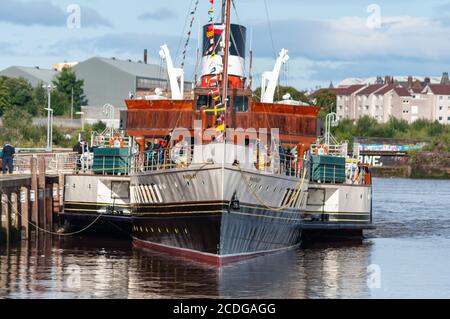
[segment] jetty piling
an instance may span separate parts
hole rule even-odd
[[[31,182],[30,201],[32,209],[31,220],[32,224],[34,225],[38,225],[38,211],[39,207],[37,199],[38,188],[37,169],[37,159],[33,157],[30,161],[31,169]],[[32,236],[35,237],[36,235],[36,230],[34,226],[32,229]]]
[[[46,218],[47,220],[46,211],[46,196],[45,192],[46,188],[45,173],[45,158],[39,156],[38,161],[38,166],[39,170],[38,175],[38,215],[39,215],[38,222],[37,226],[42,229],[46,229],[46,223],[47,225]]]
[[[0,243],[8,243],[24,240],[36,240],[42,232],[54,230],[63,206],[64,178],[64,174],[60,173],[52,175],[46,173],[46,157],[37,155],[39,156],[32,156],[29,161],[28,174],[16,175],[0,176]]]
[[[2,240],[7,243],[9,243],[10,235],[10,231],[9,224],[10,226],[9,218],[10,220],[9,211],[9,207],[8,198],[7,194],[3,193],[1,195],[1,222]]]
[[[20,229],[19,220],[18,215],[19,217],[18,202],[18,196],[16,192],[12,192],[10,196],[10,207],[11,205],[10,214],[10,238],[14,241],[16,241],[20,239]]]
[[[20,189],[20,203],[21,225],[21,239],[24,240],[28,240],[30,237],[30,231],[29,222],[31,215],[30,216],[29,194],[28,188],[24,186],[23,185]]]

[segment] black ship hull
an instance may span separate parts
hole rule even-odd
[[[133,237],[135,246],[158,251],[216,265],[220,265],[296,247],[301,243],[301,227],[300,212],[293,210],[286,210],[278,212],[271,211],[260,207],[243,203],[233,207],[228,202],[193,202],[191,203],[137,207],[137,213],[133,219]]]

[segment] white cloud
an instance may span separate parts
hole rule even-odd
[[[378,29],[372,29],[367,26],[365,18],[357,17],[345,17],[333,20],[296,20],[276,21],[272,23],[272,27],[276,46],[280,47],[286,47],[291,51],[291,55],[305,57],[315,60],[344,60],[348,61],[374,59],[390,57],[421,60],[428,59],[449,59],[450,41],[450,28],[429,18],[400,16],[398,17],[382,17],[382,27]],[[256,24],[254,28],[255,53],[264,56],[272,56],[271,47],[266,45],[267,27],[263,24]]]
[[[0,22],[5,22],[17,25],[31,26],[35,25],[50,26],[66,26],[66,22],[68,15],[65,9],[53,4],[52,2],[43,0],[35,1],[28,1],[16,0],[12,1],[6,0],[0,0]],[[111,26],[111,22],[106,19],[93,9],[82,5],[81,10],[82,26]]]
[[[172,10],[167,8],[161,8],[155,10],[151,12],[146,12],[141,14],[138,18],[141,20],[148,20],[161,21],[173,19],[177,17],[176,13]]]

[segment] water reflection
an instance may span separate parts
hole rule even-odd
[[[330,247],[319,246],[280,253],[218,268],[144,250],[133,249],[129,241],[103,240],[91,238],[58,239],[46,236],[31,244],[25,243],[0,251],[0,298],[208,298],[325,298],[348,297],[365,298],[370,296],[366,288],[366,268],[369,263],[370,244],[363,243]]]
[[[444,298],[450,297],[450,261],[448,250],[450,243],[450,181],[423,181],[392,179],[376,179],[374,183],[374,213],[377,230],[369,233],[370,239],[361,243],[317,244],[300,249],[227,266],[219,269],[141,250],[133,249],[130,241],[102,240],[85,237],[59,239],[45,236],[32,243],[25,243],[8,248],[0,247],[0,298],[191,298],[195,297],[218,298],[401,298],[409,297]],[[367,289],[367,267],[373,264],[378,265],[381,271],[381,287],[377,289]]]

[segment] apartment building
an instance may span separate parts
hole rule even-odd
[[[438,84],[429,84],[423,91],[421,95],[430,100],[431,104],[433,118],[443,124],[450,124],[450,85]]]
[[[410,120],[412,95],[405,88],[399,85],[391,84],[373,84],[368,86],[354,85],[347,88],[339,88],[335,89],[337,96],[337,115],[339,119],[348,119],[357,120],[364,116],[369,116],[374,118],[380,122],[387,122],[391,116],[409,121]]]
[[[423,83],[417,80],[414,82],[412,77],[408,77],[407,81],[400,83],[393,78],[387,77],[375,84],[356,84],[347,86],[343,86],[333,89],[337,96],[337,114],[339,119],[351,119],[355,121],[364,116],[369,116],[374,118],[381,123],[385,123],[392,117],[405,120],[409,123],[413,123],[419,119],[436,120],[443,124],[450,124],[450,81],[447,73],[444,73],[440,84],[434,84],[427,77]]]
[[[389,85],[381,84],[374,84],[368,86],[361,90],[356,93],[354,97],[356,100],[356,107],[354,110],[353,116],[351,118],[356,120],[364,116],[370,116],[377,119],[377,120],[381,120],[383,113],[382,105],[381,104],[376,93],[384,88]]]
[[[336,104],[337,108],[337,115],[339,119],[349,118],[353,118],[354,113],[356,108],[357,108],[355,98],[354,100],[354,95],[360,91],[365,88],[365,85],[352,85],[345,87],[341,87],[333,89],[335,91],[337,98]]]
[[[416,121],[418,119],[423,119],[434,120],[435,116],[433,110],[433,99],[426,93],[424,93],[424,89],[419,87],[414,87],[409,90],[412,97],[411,104],[411,109],[409,115],[409,123]]]

